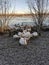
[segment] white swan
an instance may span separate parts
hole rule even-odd
[[[28,30],[30,33],[31,29],[32,28],[30,28],[26,30]]]
[[[19,36],[15,34],[14,36],[13,34],[13,38],[21,38]]]
[[[23,34],[25,34],[27,31],[28,30],[23,30]]]
[[[18,31],[18,35],[21,36],[22,36],[23,33],[19,32]]]
[[[33,32],[32,35],[36,37],[37,35],[38,37],[38,33],[37,32]]]
[[[31,33],[30,35],[30,32],[27,32],[25,33],[24,34],[25,37],[30,37]]]
[[[33,35],[29,32],[27,32],[23,34],[23,37],[28,41],[32,36]]]
[[[27,42],[25,38],[20,38],[19,43],[19,44],[23,45],[27,45]]]

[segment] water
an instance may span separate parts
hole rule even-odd
[[[23,22],[24,25],[35,25],[35,22],[34,22],[32,17],[28,17],[24,16],[26,17],[22,16],[24,17],[15,17],[10,20],[9,25],[19,24],[20,26]],[[43,23],[43,25],[49,25],[49,17],[47,17]]]
[[[13,17],[15,18],[11,19],[9,24],[20,24],[21,26],[22,22],[24,24],[34,24],[33,19],[30,17]]]
[[[35,25],[34,21],[33,21],[32,17],[28,16],[29,17],[26,16],[22,16],[24,17],[11,17],[8,24],[9,25],[11,26],[17,24],[21,25],[23,23],[25,25]],[[49,25],[49,17],[42,23],[45,25]],[[5,18],[0,18],[2,20]],[[1,22],[0,24],[1,26]],[[7,20],[8,20],[8,19],[7,18]]]
[[[10,20],[8,25],[11,27],[12,27],[16,24],[23,25],[21,24],[26,25],[33,25],[31,26],[35,25],[33,20],[32,17],[28,17],[25,16],[21,17],[12,17]]]

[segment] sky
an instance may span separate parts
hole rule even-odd
[[[13,13],[17,13],[19,14],[22,13],[23,15],[24,13],[30,13],[29,7],[28,7],[27,0],[6,0],[6,1],[9,1],[11,3],[11,6],[10,9],[8,11],[10,11],[11,14],[13,10]],[[0,2],[5,0],[0,0]],[[49,5],[48,5],[48,9],[49,9]],[[0,8],[0,12],[2,12]],[[3,8],[5,10],[3,5]],[[46,0],[44,0],[46,2]],[[31,1],[31,0],[30,1]],[[33,1],[33,0],[32,0]],[[8,3],[8,2],[7,3]],[[1,4],[1,3],[0,3]],[[0,7],[1,8],[1,7]],[[34,11],[33,12],[34,12]]]
[[[23,13],[24,14],[24,13],[30,13],[30,10],[29,10],[28,4],[27,4],[27,0],[11,0],[11,3],[12,3],[12,8],[15,8],[13,9],[15,11],[15,13],[18,13],[19,14],[19,13]],[[49,5],[48,5],[48,9],[49,9]],[[46,0],[45,1],[46,2]],[[30,1],[31,1],[31,0]],[[33,0],[32,1],[33,1]],[[12,9],[11,10],[12,10]]]
[[[23,13],[21,14],[28,13],[30,12],[28,8],[29,8],[27,2],[27,0],[5,0],[0,0],[0,12],[2,12],[2,6],[3,8],[3,13],[5,10],[5,1],[6,1],[6,7],[9,12],[12,13],[13,10],[13,13],[19,13],[17,14]],[[9,6],[9,10],[8,8]],[[2,2],[2,3],[1,4],[1,2]],[[11,5],[10,6],[10,4],[11,4]],[[8,6],[7,7],[7,5],[8,5]]]
[[[17,14],[22,13],[29,13],[28,5],[27,2],[26,4],[27,0],[14,0],[16,1],[12,0],[11,0],[12,6],[14,9],[15,13],[19,13]],[[12,10],[12,9],[11,8],[11,10]]]

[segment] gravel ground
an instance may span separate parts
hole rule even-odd
[[[41,37],[31,39],[27,46],[28,47],[20,46],[19,45],[18,39],[17,41],[15,38],[15,40],[11,37],[9,37],[5,35],[1,36],[0,34],[0,65],[49,65],[49,32],[42,32],[42,33]]]

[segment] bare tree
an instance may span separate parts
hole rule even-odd
[[[29,0],[27,1],[29,8],[30,12],[32,15],[33,19],[35,22],[37,26],[37,27],[39,34],[42,27],[43,21],[45,21],[46,18],[48,13],[49,13],[48,9],[49,10],[48,8],[49,4],[49,0]]]
[[[13,5],[14,7],[12,7],[12,3],[13,3],[13,1],[15,1],[15,0],[13,0],[13,1],[12,0],[0,0],[0,9],[2,10],[0,12],[3,15],[4,14],[4,16],[2,16],[3,19],[2,19],[2,28],[4,30],[4,28],[6,28],[8,26],[9,22],[11,20],[11,18],[14,18],[12,16],[7,16],[7,14],[13,13],[15,8],[14,7],[16,7]],[[13,10],[11,11],[11,9]],[[12,1],[12,2],[11,1]],[[12,8],[13,8],[13,9]]]

